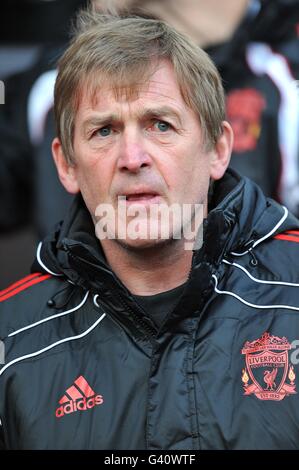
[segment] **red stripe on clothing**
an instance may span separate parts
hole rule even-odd
[[[59,404],[63,404],[70,401],[68,397],[65,395],[59,400]]]
[[[26,289],[31,286],[39,283],[51,277],[51,275],[46,275],[37,277],[17,288],[12,291],[8,292],[7,294],[0,297],[0,302],[1,302],[8,299],[9,298],[14,296],[18,293]]]
[[[30,280],[34,278],[34,277],[41,276],[41,273],[35,273],[30,275],[29,275],[16,282],[12,284],[6,288],[0,291],[0,297],[1,297],[8,292],[14,289],[22,284],[26,283]]]
[[[95,395],[95,393],[89,385],[83,376],[81,376],[74,381],[74,382],[79,389],[83,392],[86,397],[90,397]]]
[[[278,235],[274,237],[276,239],[288,241],[299,243],[299,237],[292,236],[288,235]]]
[[[299,231],[292,230],[290,231],[283,232],[286,234],[289,234],[297,236],[299,236]]]
[[[67,389],[66,392],[71,398],[71,399],[75,401],[75,400],[83,398],[83,396],[81,392],[73,385]]]

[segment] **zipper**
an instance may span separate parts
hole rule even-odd
[[[180,302],[180,299],[179,299],[173,308],[167,315],[160,326],[159,330],[161,330],[162,331],[165,325],[168,321],[172,314],[176,309]],[[192,259],[191,266],[189,270],[188,276],[186,281],[185,284],[187,286],[191,277],[191,274],[195,263],[194,259]]]
[[[123,307],[128,311],[129,311],[134,321],[140,325],[145,332],[149,334],[152,339],[156,336],[156,330],[152,327],[139,316],[127,303],[124,296],[118,291],[119,287],[115,281],[116,288],[114,293],[118,298]],[[99,273],[99,268],[96,267],[83,258],[73,254],[69,247],[64,243],[63,246],[64,251],[73,259],[78,263],[83,263],[88,265],[89,269],[95,272]],[[136,304],[137,310],[141,313],[143,316],[145,312],[142,311],[140,307]],[[112,276],[114,274],[111,272]]]
[[[127,303],[123,295],[118,292],[116,292],[116,294],[121,303],[125,309],[129,311],[135,322],[136,321],[153,339],[156,335],[156,330],[152,327],[139,316]],[[137,309],[140,313],[140,314],[144,315],[145,312],[139,307],[137,303],[136,304]]]

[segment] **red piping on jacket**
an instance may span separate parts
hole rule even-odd
[[[34,273],[18,281],[7,288],[1,291],[0,292],[0,302],[4,301],[22,291],[28,288],[33,285],[37,284],[51,277],[51,275],[47,274],[48,275],[43,275],[40,273]]]

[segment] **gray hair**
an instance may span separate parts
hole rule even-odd
[[[136,85],[149,78],[153,66],[163,60],[168,60],[172,65],[185,103],[197,114],[203,133],[203,139],[207,148],[213,148],[222,132],[222,122],[225,117],[225,100],[220,76],[214,64],[205,52],[184,35],[162,21],[136,16],[117,16],[117,14],[102,14],[92,9],[81,11],[78,15],[73,38],[68,48],[60,59],[58,65],[58,74],[55,86],[54,109],[58,136],[66,159],[70,164],[74,159],[73,139],[74,135],[75,117],[83,92],[87,90],[92,98],[96,89],[108,81],[116,93],[126,88],[132,93],[136,92]]]

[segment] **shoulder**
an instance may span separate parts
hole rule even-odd
[[[288,230],[274,236],[265,243],[262,243],[257,249],[258,256],[261,258],[261,262],[268,268],[281,280],[292,283],[299,284],[299,229],[297,230]]]
[[[40,273],[33,273],[14,283],[0,292],[0,325],[1,339],[5,338],[11,332],[41,319],[49,314],[49,301],[55,294],[69,285],[65,279],[55,277],[48,274]]]
[[[29,275],[17,281],[6,288],[0,291],[0,304],[5,301],[15,296],[21,292],[27,290],[31,287],[40,283],[52,277],[50,274],[44,274],[36,272]]]
[[[234,265],[239,266],[244,272],[248,271],[250,278],[256,277],[260,279],[262,283],[271,283],[275,286],[281,285],[293,287],[299,287],[299,229],[297,230],[289,230],[267,238],[259,240],[247,251],[238,255],[235,252],[232,260]]]
[[[220,290],[229,292],[232,296],[240,298],[242,302],[252,306],[263,308],[274,306],[289,306],[291,310],[299,312],[298,296],[299,282],[299,230],[292,230],[268,237],[246,251],[241,253],[232,252],[229,256],[221,261],[225,267],[223,280],[224,284],[220,286]]]
[[[288,230],[282,233],[276,234],[273,238],[274,240],[278,240],[286,242],[288,242],[288,244],[281,244],[282,249],[283,248],[291,248],[297,249],[299,248],[298,243],[299,245],[299,229],[297,230]]]

